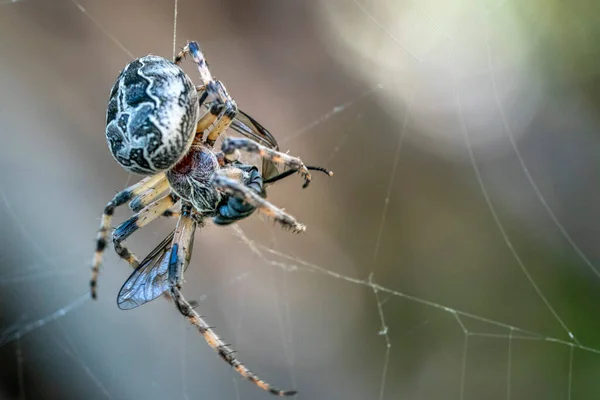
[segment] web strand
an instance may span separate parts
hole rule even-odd
[[[356,97],[342,104],[335,106],[327,113],[313,120],[305,126],[287,136],[279,141],[280,144],[284,144],[288,142],[296,139],[312,131],[316,126],[320,125],[326,121],[340,113],[341,113],[352,107],[362,101],[371,98],[375,93],[377,91],[383,88],[383,84],[378,84],[373,88],[368,90]]]
[[[0,347],[1,347],[30,333],[38,329],[43,327],[47,324],[63,317],[73,310],[81,306],[85,302],[90,299],[89,293],[86,293],[65,306],[42,318],[25,324],[19,327],[7,330],[0,335]]]
[[[289,271],[312,273],[317,273],[335,279],[375,289],[380,293],[384,293],[445,312],[461,317],[459,320],[462,322],[462,318],[466,318],[519,333],[521,335],[512,335],[512,340],[534,340],[552,342],[567,346],[571,346],[584,351],[600,355],[600,350],[574,342],[546,335],[506,323],[453,308],[392,289],[381,285],[371,280],[364,280],[351,277],[279,251],[255,242],[248,238],[241,230],[234,227],[234,231],[243,242],[255,249],[254,253],[264,261],[265,265],[271,265]],[[470,336],[477,336],[493,338],[507,339],[509,334],[502,335],[467,331]],[[289,261],[285,262],[270,259],[267,254]],[[461,327],[466,331],[466,327],[462,324]]]
[[[380,248],[382,238],[390,202],[390,199],[398,167],[401,152],[408,123],[411,117],[411,112],[415,94],[415,90],[413,90],[410,96],[399,136],[391,172],[386,191],[381,219],[376,238],[371,269],[371,273],[374,273],[375,267],[378,259]]]
[[[478,182],[490,212],[503,239],[518,265],[534,290],[550,312],[572,340],[579,344],[575,337],[552,306],[535,281],[525,266],[521,258],[515,249],[505,230],[504,226],[498,216],[495,208],[490,198],[483,180],[476,160],[472,148],[469,137],[462,115],[462,106],[460,101],[460,97],[457,92],[457,109],[459,116],[462,134],[463,134],[471,162]]]
[[[178,0],[174,0],[174,10],[173,31],[173,58],[174,60],[178,52],[177,49],[177,29],[178,9]]]
[[[70,0],[93,24],[97,26],[101,33],[107,37],[112,41],[124,52],[129,56],[132,60],[136,58],[133,53],[126,48],[121,41],[120,41],[113,35],[109,32],[107,28],[93,17],[85,8],[81,3],[76,0]]]
[[[488,20],[489,18],[487,14],[484,18],[484,26],[486,41],[487,61],[495,102],[501,118],[503,130],[507,137],[520,165],[521,169],[544,209],[553,222],[559,230],[562,236],[576,253],[596,276],[600,279],[600,272],[593,264],[580,248],[576,244],[562,223],[561,223],[541,192],[537,184],[533,178],[516,142],[514,135],[508,121],[504,107],[500,99],[498,91],[492,58],[492,52],[489,31]]]
[[[508,346],[507,367],[507,400],[510,400],[511,396],[511,376],[512,360],[512,356],[513,334],[513,330],[511,329],[509,333],[508,342]]]
[[[383,26],[372,14],[368,12],[364,6],[357,0],[353,0],[353,2],[374,24],[400,48],[404,52],[416,61],[419,62],[423,62],[420,58],[412,52],[403,44],[388,31]]]

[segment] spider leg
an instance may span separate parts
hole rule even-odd
[[[171,252],[169,266],[170,294],[180,312],[200,333],[211,348],[226,362],[231,366],[243,377],[247,379],[262,389],[279,396],[287,396],[296,394],[296,391],[284,391],[276,388],[262,380],[241,363],[235,356],[233,351],[212,329],[194,309],[192,305],[183,296],[181,292],[182,272],[190,261],[195,228],[197,223],[191,214],[191,206],[187,204],[182,206],[182,214],[178,222]]]
[[[236,103],[230,98],[225,101],[223,108],[222,114],[215,124],[213,129],[211,129],[206,139],[205,144],[212,148],[217,140],[221,134],[227,130],[232,123],[234,119],[238,113],[238,109]]]
[[[204,116],[198,121],[196,129],[197,139],[199,134],[208,131],[208,135],[204,144],[212,148],[221,134],[227,130],[238,113],[238,109],[236,104],[230,97],[222,103],[218,102],[214,104]],[[220,82],[214,81],[221,85]]]
[[[170,187],[167,179],[159,181],[155,186],[149,188],[145,191],[131,200],[128,205],[131,210],[135,212],[138,212],[149,204],[151,203],[168,191]]]
[[[112,235],[113,245],[116,252],[120,257],[128,262],[132,268],[136,268],[139,264],[139,262],[133,253],[131,253],[124,242],[125,239],[135,232],[163,214],[178,201],[178,197],[172,193],[150,204],[115,228]]]
[[[174,63],[179,65],[187,55],[191,55],[198,69],[202,85],[196,89],[201,93],[199,104],[201,106],[210,94],[217,100],[205,115],[198,121],[196,130],[197,138],[202,136],[200,134],[208,130],[208,136],[205,142],[205,145],[212,147],[222,132],[226,131],[232,123],[238,112],[237,106],[235,102],[228,93],[224,85],[219,81],[213,78],[208,67],[208,64],[197,42],[191,41],[176,55]]]
[[[194,41],[187,44],[175,57],[174,62],[178,66],[187,55],[191,55],[194,61],[197,65],[198,69],[203,85],[205,85],[214,80],[212,76],[209,69],[208,64],[203,54],[200,50],[198,43]]]
[[[235,168],[225,168],[214,173],[211,178],[211,183],[218,189],[223,191],[228,194],[236,197],[256,207],[258,211],[272,218],[281,224],[284,228],[288,228],[297,233],[305,231],[306,226],[300,223],[292,216],[284,212],[282,209],[278,208],[241,183],[236,177]]]
[[[179,211],[172,209],[166,209],[162,214],[163,217],[170,218],[178,219],[179,218],[181,214],[180,211]]]
[[[102,215],[100,228],[97,233],[96,242],[96,249],[92,265],[92,274],[90,282],[90,289],[92,298],[96,298],[97,281],[104,251],[106,247],[108,232],[114,209],[133,199],[164,181],[166,181],[165,173],[160,173],[146,178],[116,194],[110,202],[105,207]]]
[[[129,208],[134,212],[138,212],[145,207],[156,200],[158,198],[165,194],[170,188],[168,181],[166,179],[159,182],[156,186],[149,189],[140,195],[134,198],[129,204]],[[169,218],[179,218],[180,212],[175,209],[168,209],[163,212],[162,216]]]
[[[298,172],[304,179],[303,189],[304,188],[308,187],[312,179],[310,172],[300,159],[264,146],[247,138],[228,138],[223,140],[221,150],[226,154],[231,154],[237,149],[239,149],[258,154],[263,158],[271,161],[275,163],[280,163]]]
[[[170,294],[180,312],[197,328],[211,348],[225,361],[244,377],[262,389],[279,396],[294,395],[296,391],[282,391],[270,385],[256,376],[234,356],[234,351],[228,347],[194,309],[192,305],[183,296],[180,291],[183,280],[183,273],[191,258],[193,246],[194,233],[198,222],[191,215],[192,206],[185,203],[182,207],[182,213],[176,228],[169,264]]]
[[[212,329],[194,309],[190,303],[185,299],[177,287],[172,286],[170,290],[170,294],[182,315],[187,318],[192,325],[196,327],[199,332],[208,344],[220,357],[237,371],[242,376],[260,388],[273,394],[279,396],[291,396],[297,393],[295,390],[285,391],[274,387],[261,379],[240,362],[235,356],[233,351]]]

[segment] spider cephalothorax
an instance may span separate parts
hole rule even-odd
[[[199,213],[209,214],[215,211],[217,204],[221,197],[220,192],[210,184],[210,180],[213,175],[219,168],[219,163],[216,155],[212,152],[210,148],[202,144],[193,145],[189,152],[172,169],[167,172],[167,178],[172,190],[184,199],[190,202]]]
[[[112,241],[118,255],[129,263],[134,270],[119,292],[117,302],[120,309],[131,309],[165,294],[171,297],[179,310],[198,330],[214,350],[241,375],[263,389],[277,395],[292,395],[296,391],[281,391],[261,380],[236,359],[232,351],[213,331],[182,296],[183,273],[190,261],[195,230],[209,217],[217,225],[227,225],[247,217],[257,210],[278,222],[284,227],[297,232],[304,231],[305,226],[266,200],[266,186],[297,172],[301,174],[306,188],[311,180],[310,169],[333,174],[323,168],[305,166],[300,159],[279,152],[277,142],[269,132],[250,116],[239,109],[221,82],[213,79],[197,43],[191,41],[177,56],[174,62],[152,55],[137,59],[128,64],[120,74],[111,91],[108,105],[106,135],[110,151],[119,164],[128,171],[148,176],[137,183],[118,193],[105,207],[98,235],[90,282],[92,297],[96,297],[97,279],[114,209],[128,202],[135,214],[112,231]],[[140,263],[123,242],[132,234],[161,215],[178,217],[177,227]],[[202,84],[196,87],[178,65],[186,55],[191,55],[198,67]],[[262,173],[256,166],[239,161],[239,150],[257,153],[262,159]],[[246,138],[223,139],[220,153],[212,148],[221,135],[231,127]],[[288,166],[287,172],[279,173],[275,164]],[[180,213],[170,209],[180,203]]]

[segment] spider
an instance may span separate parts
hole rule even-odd
[[[152,54],[135,60],[123,69],[111,90],[107,112],[106,138],[113,157],[126,171],[147,176],[137,183],[116,194],[104,209],[97,237],[90,284],[92,298],[96,298],[97,280],[114,210],[127,202],[135,214],[112,231],[112,240],[116,253],[135,270],[123,285],[116,300],[120,309],[132,309],[163,295],[171,298],[181,314],[193,324],[213,350],[242,376],[268,392],[281,396],[295,395],[296,391],[286,391],[275,388],[255,375],[236,358],[232,349],[218,337],[182,294],[183,274],[190,262],[195,230],[211,218],[216,225],[227,225],[246,218],[257,211],[272,218],[282,226],[295,232],[304,232],[305,226],[266,200],[266,186],[297,172],[304,178],[304,188],[312,181],[309,169],[333,174],[324,168],[307,166],[298,158],[279,152],[277,142],[270,132],[251,117],[239,109],[220,81],[213,78],[197,42],[189,42],[172,61]],[[178,217],[176,227],[141,263],[123,242],[132,234],[160,216]],[[202,84],[197,87],[179,65],[189,54],[197,66]],[[240,162],[240,150],[258,154],[262,160],[262,174],[256,166]],[[230,126],[245,138],[223,138],[220,153],[213,149],[217,140]],[[280,174],[276,164],[282,164],[289,168]],[[171,210],[179,202],[180,212]]]

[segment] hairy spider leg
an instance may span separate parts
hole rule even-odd
[[[290,396],[294,395],[298,392],[294,390],[282,390],[273,386],[261,379],[251,371],[235,357],[234,352],[213,330],[195,310],[191,305],[183,296],[180,290],[176,286],[172,286],[170,290],[171,296],[182,315],[187,318],[190,323],[197,328],[198,332],[202,335],[208,344],[217,354],[243,377],[262,389],[272,394],[279,396]]]
[[[139,261],[133,253],[131,253],[124,242],[125,239],[135,232],[160,216],[177,202],[179,197],[172,193],[148,205],[128,219],[122,223],[114,230],[112,235],[113,245],[116,252],[121,258],[128,262],[131,267],[135,268],[139,265]]]
[[[232,100],[228,100],[224,103],[222,114],[214,126],[209,132],[204,144],[212,148],[217,140],[221,134],[227,130],[231,125],[238,113],[238,109],[236,103]]]
[[[213,78],[211,74],[206,60],[197,42],[191,41],[179,52],[175,58],[174,63],[178,66],[187,54],[190,54],[198,68],[199,74],[203,85],[196,89],[205,90],[210,94],[214,95],[221,103],[225,103],[228,100],[232,100],[225,87],[220,81]]]
[[[256,207],[258,211],[280,223],[285,228],[290,229],[294,232],[299,233],[305,231],[306,226],[300,223],[292,216],[286,213],[281,209],[275,206],[242,184],[235,176],[235,168],[226,168],[215,172],[211,178],[211,183],[218,189],[223,191],[228,194],[236,197]]]
[[[107,203],[102,214],[100,227],[97,233],[96,242],[96,249],[92,265],[92,274],[90,284],[91,297],[95,299],[97,296],[97,284],[99,272],[102,262],[102,257],[106,248],[108,232],[114,211],[118,207],[131,200],[136,198],[141,194],[154,187],[161,184],[161,182],[166,181],[166,177],[164,173],[160,173],[155,175],[147,177],[135,184],[117,193],[112,200]]]
[[[198,69],[202,85],[196,89],[201,94],[199,104],[200,107],[210,94],[216,98],[216,102],[204,116],[198,121],[196,131],[197,135],[196,138],[201,137],[204,132],[208,130],[208,135],[204,144],[212,148],[220,135],[227,130],[239,112],[235,102],[228,93],[224,85],[219,81],[213,78],[208,67],[208,64],[197,42],[191,41],[177,55],[173,62],[178,65],[190,53]]]
[[[129,208],[134,212],[138,212],[145,207],[163,195],[171,189],[167,180],[163,180],[155,187],[149,189],[140,195],[134,198],[129,204]],[[165,210],[162,215],[164,217],[178,219],[180,214],[179,210],[176,207],[172,209]]]
[[[181,274],[190,261],[195,228],[197,223],[191,213],[191,205],[186,207],[182,206],[182,214],[178,222],[171,251],[169,266],[170,294],[181,314],[194,326],[204,338],[207,343],[217,354],[243,377],[262,389],[278,396],[288,396],[296,394],[296,391],[284,391],[272,386],[258,377],[246,367],[235,357],[234,352],[213,330],[195,310],[190,303],[183,296],[180,290],[181,276],[171,276],[171,271],[175,274]]]
[[[193,59],[195,64],[197,65],[201,80],[203,85],[206,85],[213,80],[212,74],[210,72],[206,59],[201,51],[197,42],[191,41],[175,56],[174,63],[178,65],[185,59],[187,55],[191,55]]]
[[[197,135],[195,141],[199,138],[201,139],[204,132],[208,132],[208,134],[204,144],[212,148],[221,134],[227,130],[239,112],[236,104],[233,100],[229,99],[222,103],[218,102],[212,105],[208,112],[197,122],[196,133]]]
[[[163,212],[162,216],[168,218],[178,219],[179,218],[181,214],[179,210],[173,209],[168,209]]]
[[[287,154],[277,151],[259,144],[247,138],[228,138],[223,140],[221,149],[224,154],[231,154],[237,149],[259,154],[262,158],[270,160],[275,163],[280,163],[298,172],[304,179],[303,189],[304,188],[308,187],[312,179],[311,174],[300,158],[291,156]],[[328,174],[331,175],[331,174],[328,170]]]
[[[170,187],[167,179],[159,181],[155,186],[149,188],[129,202],[128,207],[134,212],[138,212],[145,207],[160,197],[166,192],[170,190]]]

